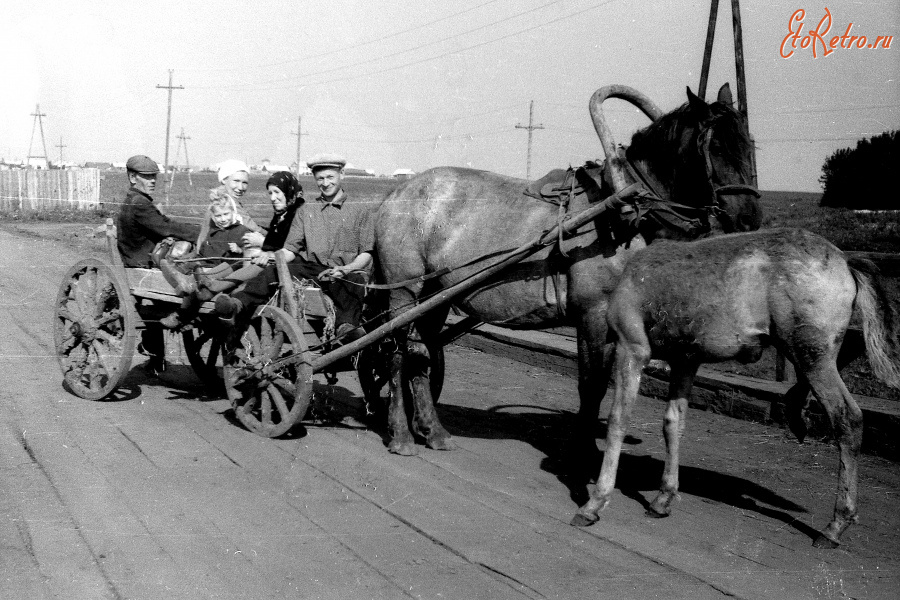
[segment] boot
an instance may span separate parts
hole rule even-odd
[[[230,327],[234,327],[240,313],[243,308],[243,304],[238,300],[220,292],[214,299],[215,305],[215,312],[218,316],[219,320],[225,325]]]
[[[164,258],[160,260],[159,265],[163,275],[167,282],[169,282],[178,294],[183,296],[194,292],[196,288],[194,278],[183,273],[176,267],[174,263]]]
[[[236,282],[225,279],[216,279],[207,274],[197,270],[194,275],[197,292],[201,299],[205,301],[210,299],[216,294],[229,291],[236,287]]]

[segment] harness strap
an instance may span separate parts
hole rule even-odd
[[[359,284],[354,282],[350,282],[364,287],[372,289],[387,290],[407,287],[412,284],[424,282],[431,279],[439,277],[451,272],[450,267],[445,267],[436,271],[414,278],[403,281],[390,284]]]
[[[575,195],[576,180],[574,170],[570,167],[566,174],[570,184],[569,188],[565,196],[561,195],[557,215],[558,237],[558,242],[560,254],[568,259],[568,255],[563,249],[563,244],[564,238],[562,225],[570,204]]]

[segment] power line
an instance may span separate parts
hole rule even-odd
[[[424,63],[451,55],[478,48],[491,44],[535,30],[585,13],[618,0],[605,0],[587,8],[519,30],[503,36],[433,56],[374,71],[308,83],[307,85],[315,86],[361,78],[381,74]],[[237,84],[233,86],[225,86],[217,85],[214,89],[222,89],[226,88],[236,90],[242,89],[259,91],[259,84],[282,82],[284,79],[265,82],[249,84]],[[262,88],[268,90],[291,89],[305,78],[316,74],[306,74],[291,79],[292,83],[285,85]],[[368,60],[337,67],[328,71],[347,69],[364,64],[372,61]],[[476,30],[471,30],[440,40],[448,41]],[[527,13],[521,13],[493,23],[494,25]],[[557,2],[552,2],[537,8],[543,8]],[[408,52],[418,48],[414,48],[402,52]],[[533,9],[525,12],[532,12],[538,9]],[[482,26],[477,29],[482,29],[488,26]]]
[[[384,55],[369,58],[345,65],[340,65],[309,73],[305,73],[294,78],[301,80],[306,78],[352,68],[391,58],[419,50],[431,46],[456,39],[465,35],[489,28],[559,3],[564,0],[552,0],[552,1],[519,13],[446,37],[432,40],[416,46]],[[252,84],[245,83],[228,86],[219,86],[225,88],[236,89],[273,83],[284,83],[284,78],[279,79],[263,81]]]
[[[298,116],[297,128],[296,132],[291,133],[297,137],[296,155],[297,171],[296,175],[299,177],[301,173],[300,174],[301,141],[302,137],[309,134],[302,131],[302,117]]]
[[[414,47],[394,52],[386,55],[374,57],[346,65],[334,67],[302,75],[303,78],[324,74],[347,69],[391,58],[448,41],[507,22],[512,20],[543,9],[558,3],[563,0],[552,0],[552,1],[529,10],[482,25],[466,31],[443,38],[429,41]],[[265,83],[271,83],[276,81],[262,82]]]
[[[480,9],[495,3],[500,0],[489,0],[489,1],[428,22],[388,34],[381,37],[333,49],[322,53],[309,55],[294,59],[290,59],[278,62],[271,62],[260,65],[254,65],[246,68],[252,69],[269,68],[309,61],[333,55],[376,43],[424,28]],[[184,70],[191,71],[214,72],[235,72],[233,67],[226,68],[185,68]]]
[[[321,85],[329,83],[344,81],[380,74],[397,70],[403,68],[420,64],[448,56],[448,55],[455,54],[489,45],[513,37],[577,16],[618,0],[606,0],[582,10],[547,21],[500,37],[434,56],[380,70],[357,75],[331,79],[317,82],[310,83],[309,85]]]

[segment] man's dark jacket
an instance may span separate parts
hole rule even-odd
[[[132,187],[128,191],[119,215],[117,236],[119,252],[126,267],[152,267],[150,255],[157,243],[167,237],[196,242],[200,229],[198,224],[179,223],[163,215],[154,204],[150,196]]]

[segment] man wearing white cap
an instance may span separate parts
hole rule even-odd
[[[321,154],[308,161],[320,193],[318,198],[304,203],[297,211],[283,248],[287,255],[291,275],[303,278],[318,278],[323,290],[334,300],[336,316],[336,334],[344,343],[360,337],[364,332],[359,327],[365,283],[373,260],[374,236],[373,212],[367,203],[352,200],[342,188],[343,170],[347,160],[336,154]],[[248,314],[270,296],[271,286],[277,281],[274,267],[269,267],[258,277],[247,283],[244,290],[231,297],[219,295],[216,300],[217,313],[231,323],[239,313]]]

